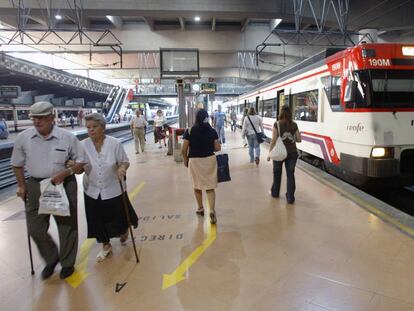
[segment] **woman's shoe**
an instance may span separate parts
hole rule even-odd
[[[204,208],[199,208],[201,209],[197,209],[196,212],[197,215],[204,216]]]
[[[111,254],[112,250],[112,246],[110,244],[109,247],[105,248],[104,248],[98,253],[97,258],[97,262],[101,262],[107,257]]]
[[[259,157],[256,157],[255,160],[256,165],[259,165],[260,159]]]
[[[128,228],[127,231],[123,234],[120,235],[120,242],[123,244],[125,244],[126,240],[127,241],[129,234]]]
[[[217,223],[217,219],[215,213],[215,212],[211,213],[210,214],[210,222],[211,224],[215,224]]]

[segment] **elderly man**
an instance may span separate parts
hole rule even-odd
[[[56,265],[60,261],[62,268],[59,277],[63,279],[73,274],[78,245],[77,212],[77,185],[74,173],[79,173],[85,162],[85,154],[78,139],[71,133],[55,125],[54,118],[53,105],[48,102],[38,102],[30,107],[30,116],[34,126],[25,130],[17,136],[12,154],[11,161],[18,185],[17,195],[24,200],[29,234],[33,238],[46,265],[42,272],[42,278],[47,280],[53,273]],[[63,182],[70,205],[70,216],[54,216],[58,228],[60,244],[60,252],[48,232],[50,215],[44,214],[38,214],[40,191],[40,181],[46,178],[51,178],[53,183],[58,184]],[[73,168],[67,168],[66,164],[69,159],[77,162]],[[30,176],[25,182],[24,173],[25,167]]]

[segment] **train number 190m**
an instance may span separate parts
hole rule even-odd
[[[370,65],[373,66],[391,66],[391,60],[389,59],[368,59]]]

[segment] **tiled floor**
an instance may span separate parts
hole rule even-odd
[[[130,194],[138,185],[143,187],[132,201],[141,218],[139,229],[135,230],[141,262],[136,265],[131,243],[124,247],[117,240],[113,241],[114,254],[102,263],[96,263],[95,258],[100,248],[95,242],[85,243],[85,220],[82,197],[80,196],[79,214],[80,244],[84,249],[78,259],[83,261],[87,276],[77,288],[58,278],[58,269],[51,279],[42,282],[40,275],[43,263],[34,249],[36,276],[30,276],[25,224],[24,218],[17,214],[12,220],[2,221],[22,210],[22,204],[17,198],[0,202],[0,310],[239,310],[243,311],[258,310],[364,310],[369,311],[414,310],[414,241],[397,230],[300,170],[296,170],[297,190],[295,205],[287,205],[283,195],[278,199],[272,199],[268,194],[272,176],[271,164],[265,161],[266,147],[262,148],[262,161],[259,167],[248,163],[247,149],[242,148],[241,135],[228,132],[228,143],[223,150],[230,154],[232,182],[220,184],[217,193],[218,222],[214,240],[214,230],[207,221],[195,215],[195,203],[186,169],[153,145],[149,143],[146,155],[134,155],[133,142],[125,145],[132,164],[128,172]],[[184,281],[163,290],[163,275],[173,273],[179,266],[183,269]],[[209,239],[213,241],[194,262],[187,261],[190,255],[194,258],[198,248]],[[127,283],[119,292],[115,291],[117,283]],[[50,229],[56,239],[55,225]]]

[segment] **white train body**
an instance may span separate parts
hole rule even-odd
[[[365,185],[397,178],[400,184],[414,184],[414,46],[395,44],[366,44],[340,51],[327,51],[325,55],[318,55],[273,78],[270,82],[264,83],[252,91],[225,103],[227,110],[236,109],[238,114],[238,123],[241,127],[241,119],[245,108],[253,106],[263,118],[265,134],[270,137],[281,106],[285,104],[291,106],[293,118],[301,132],[302,142],[297,145],[299,150],[322,160],[329,171],[357,185]],[[404,48],[409,51],[405,55]]]

